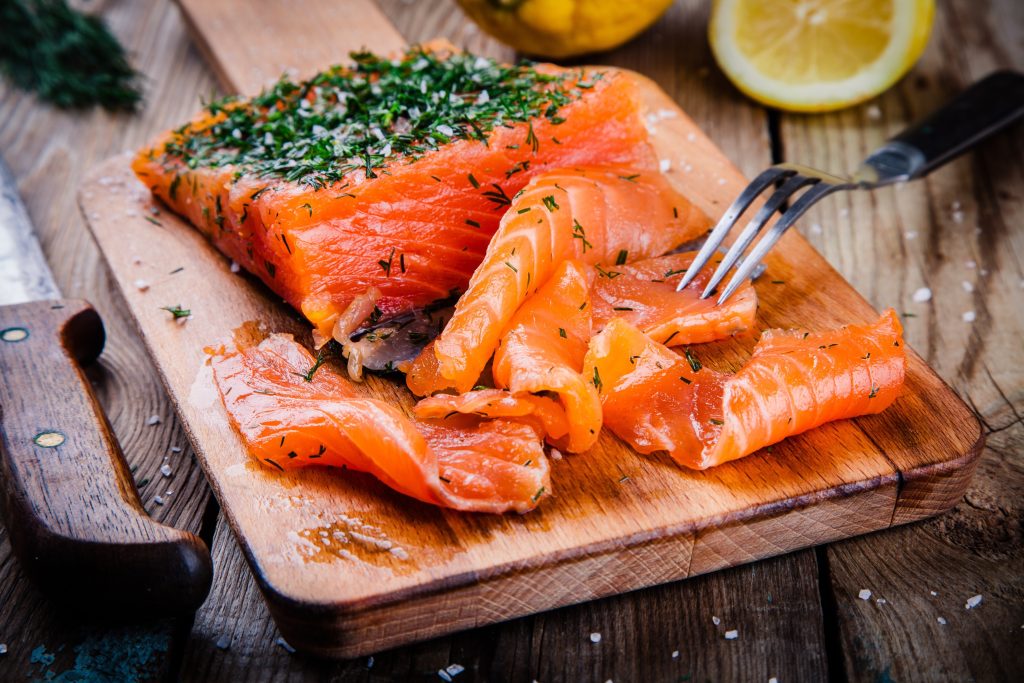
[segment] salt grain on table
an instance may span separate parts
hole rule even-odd
[[[133,284],[141,292],[145,292],[150,288],[150,284],[145,280],[141,279],[136,279]]]
[[[172,453],[179,453],[182,451],[181,447],[176,446],[173,446],[169,448]]]
[[[777,677],[770,677],[768,683],[778,683],[778,681]]]
[[[937,622],[941,625],[945,625],[947,624],[947,620],[943,617],[941,617],[941,616],[937,618]]]
[[[590,634],[589,638],[591,642],[596,644],[600,642],[602,637],[600,633],[596,632]]]
[[[973,311],[967,311],[962,314],[962,320],[969,323],[975,321],[976,317],[976,313]]]
[[[160,467],[160,473],[166,478],[172,477],[172,471],[169,465],[165,464]]]
[[[6,655],[8,651],[8,646],[4,643],[0,643],[0,656],[2,656]]]
[[[725,631],[724,638],[728,640],[733,640],[738,638],[738,630],[733,630]]]
[[[290,654],[295,653],[295,648],[293,647],[286,641],[282,637],[278,637],[275,642],[275,643],[283,649]]]
[[[968,281],[963,281],[962,283],[962,287],[964,291],[969,293],[974,291],[974,287],[972,283]]]
[[[227,650],[230,648],[231,640],[230,636],[220,636],[215,643],[216,647],[221,650]]]
[[[445,668],[447,672],[450,676],[454,677],[462,673],[465,669],[461,664],[454,663]]]
[[[438,677],[447,682],[447,683],[451,683],[452,679],[450,675],[444,669],[440,669],[437,673]]]
[[[234,261],[233,260],[230,264],[230,272],[233,273],[239,273],[241,269],[240,265]]]
[[[905,239],[909,241],[914,240],[917,236],[918,235],[917,231],[907,231],[905,234]]]
[[[913,293],[912,298],[914,302],[919,303],[923,303],[931,300],[932,296],[932,292],[928,287],[923,287],[918,289]]]
[[[882,598],[880,598],[876,600],[876,603],[880,605],[883,605],[887,603],[886,599]]]
[[[680,651],[676,650],[672,652],[672,658],[674,659],[678,659],[680,655]]]
[[[866,601],[870,599],[872,594],[869,589],[863,589],[858,592],[858,597],[863,600]]]
[[[712,616],[712,621],[715,626],[720,625],[721,621],[719,617],[715,616]]]
[[[973,596],[969,598],[965,604],[965,609],[972,609],[980,605],[983,599],[982,595],[978,594]]]
[[[157,505],[164,505],[164,500],[161,496],[157,495],[159,496],[155,496],[154,501]]]
[[[822,234],[823,230],[820,223],[813,223],[810,228],[811,232],[814,234]]]
[[[366,666],[368,668],[373,668],[375,661],[374,657],[370,656],[367,661]]]
[[[659,166],[661,173],[667,173],[671,168],[671,160],[667,159],[661,159]]]
[[[930,595],[932,596],[936,596],[939,594],[935,591],[930,591]]]
[[[161,420],[158,415],[152,415],[147,419],[146,424],[148,426],[153,426],[159,424]]]

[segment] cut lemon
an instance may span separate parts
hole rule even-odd
[[[716,0],[709,29],[711,46],[718,63],[733,83],[746,94],[767,105],[794,111],[828,111],[856,104],[887,89],[909,70],[921,55],[930,35],[935,6],[934,0]]]

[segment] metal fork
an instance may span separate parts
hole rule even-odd
[[[786,163],[774,165],[757,176],[730,206],[710,234],[677,287],[679,291],[692,281],[706,265],[743,214],[766,188],[781,183],[747,225],[722,259],[700,297],[708,299],[777,211],[780,216],[743,260],[717,300],[719,305],[731,296],[744,280],[750,277],[767,253],[800,216],[825,196],[841,190],[869,189],[922,177],[1024,115],[1024,74],[1000,70],[971,86],[945,106],[891,139],[867,157],[852,176],[843,177],[798,164]],[[796,199],[788,208],[783,208],[787,201]]]

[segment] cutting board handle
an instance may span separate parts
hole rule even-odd
[[[6,525],[19,563],[48,594],[66,603],[102,606],[104,612],[168,614],[193,612],[207,596],[213,575],[208,547],[196,535],[157,523],[146,515],[121,449],[81,367],[97,359],[104,345],[105,333],[99,314],[84,301],[41,301],[0,308],[0,472]]]

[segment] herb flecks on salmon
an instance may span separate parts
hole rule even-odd
[[[212,124],[181,126],[164,152],[185,162],[189,168],[230,166],[238,172],[301,182],[316,188],[339,181],[350,171],[361,168],[371,178],[393,157],[417,158],[455,139],[483,139],[497,126],[526,122],[542,116],[555,123],[561,107],[583,95],[574,85],[578,72],[544,73],[528,62],[510,66],[467,53],[443,55],[415,46],[399,59],[390,59],[367,52],[351,53],[352,66],[335,66],[301,83],[285,78],[249,101],[230,96],[207,105]],[[527,162],[520,162],[509,169],[523,170]],[[590,77],[602,78],[600,71]]]

